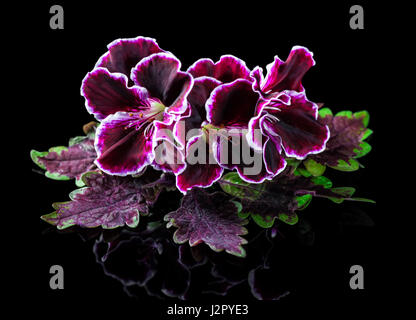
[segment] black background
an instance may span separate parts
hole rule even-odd
[[[92,252],[92,242],[85,243],[75,234],[58,234],[44,231],[49,228],[38,216],[52,211],[51,203],[67,200],[69,192],[74,189],[73,181],[61,182],[50,180],[33,171],[37,167],[29,160],[30,149],[45,150],[52,146],[65,145],[70,137],[82,135],[82,125],[94,119],[85,111],[84,100],[80,95],[81,80],[106,50],[106,45],[117,38],[128,38],[140,35],[156,38],[161,48],[173,52],[181,61],[184,70],[200,57],[208,57],[216,61],[222,54],[233,54],[246,61],[248,67],[264,66],[273,61],[274,54],[285,60],[293,45],[303,45],[313,51],[316,64],[306,75],[303,82],[308,98],[316,102],[323,102],[334,111],[348,110],[357,111],[365,109],[371,113],[370,128],[376,132],[370,140],[373,150],[363,161],[365,168],[353,173],[340,174],[336,184],[357,187],[357,195],[378,200],[376,205],[362,203],[358,205],[374,220],[375,226],[371,228],[354,227],[326,230],[326,222],[337,209],[348,210],[348,205],[330,206],[323,201],[315,200],[307,210],[318,216],[321,232],[314,246],[301,249],[291,255],[295,282],[291,294],[277,302],[257,302],[246,291],[227,298],[219,297],[204,301],[187,301],[188,305],[215,303],[249,303],[251,319],[260,314],[277,317],[285,312],[293,313],[304,312],[335,316],[348,312],[359,315],[365,311],[374,312],[378,307],[384,284],[381,277],[387,267],[379,259],[382,251],[387,249],[380,244],[380,226],[383,220],[383,212],[380,208],[382,184],[377,183],[380,164],[380,132],[383,110],[373,97],[379,79],[380,53],[383,49],[378,9],[364,2],[365,30],[351,30],[349,26],[349,8],[355,3],[307,5],[296,1],[291,3],[258,1],[254,4],[199,2],[179,6],[156,1],[145,3],[122,2],[78,4],[63,1],[34,6],[31,18],[30,32],[25,35],[30,47],[30,58],[24,69],[32,84],[26,93],[30,95],[29,128],[24,144],[26,174],[30,199],[27,203],[25,227],[30,227],[31,233],[20,231],[18,236],[26,242],[20,258],[34,270],[28,277],[34,281],[31,287],[35,292],[30,299],[37,301],[35,309],[47,317],[67,313],[81,314],[86,311],[98,315],[113,311],[132,315],[138,319],[158,319],[174,301],[162,302],[143,295],[138,301],[128,298],[117,281],[104,275]],[[62,4],[65,14],[65,30],[50,30],[49,25],[49,7],[54,4]],[[363,265],[365,272],[365,290],[351,290],[349,286],[349,267],[355,264]],[[49,289],[49,267],[54,264],[63,265],[65,272],[65,290]]]

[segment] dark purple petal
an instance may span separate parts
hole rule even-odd
[[[219,86],[212,92],[210,97],[206,104],[207,116],[207,120],[215,126],[236,127],[246,128],[250,120],[255,114],[256,108],[259,98],[259,94],[253,91],[251,87],[251,82],[246,80],[238,79],[231,83]]]
[[[181,192],[185,193],[193,188],[197,187],[201,187],[205,188],[209,187],[219,179],[222,175],[224,169],[219,166],[220,165],[214,164],[203,165],[199,164],[191,165],[188,164],[185,168],[177,177],[177,187]]]
[[[276,139],[268,138],[267,139],[264,145],[263,153],[263,157],[267,172],[272,173],[273,177],[277,175],[286,168],[286,162],[281,153],[281,149],[280,145],[281,141],[280,137],[273,137]]]
[[[249,129],[246,135],[247,142],[254,150],[263,152],[263,157],[267,172],[271,173],[274,177],[283,170],[286,166],[286,162],[281,155],[281,138],[278,136],[265,136],[263,129],[263,122],[267,116],[261,113],[260,115],[251,119],[249,125]]]
[[[170,54],[164,53],[157,53],[143,59],[132,71],[131,78],[136,84],[147,89],[150,95],[151,96],[160,100],[168,109],[168,113],[182,114],[187,108],[186,99],[192,87],[193,80],[190,74],[179,71],[181,66],[180,62],[177,58]]]
[[[160,170],[167,172],[179,173],[185,168],[185,160],[184,149],[182,145],[178,144],[177,140],[174,134],[174,130],[178,117],[165,112],[163,121],[154,121],[155,129],[153,137],[153,147],[155,158],[152,166]]]
[[[248,131],[246,135],[246,137],[247,141],[250,146],[251,147],[256,150],[259,151],[263,150],[264,141],[264,136],[262,123],[264,120],[264,115],[260,113],[259,115],[250,119],[248,126]]]
[[[158,141],[167,140],[171,142],[174,142],[173,128],[175,124],[176,117],[172,115],[165,113],[164,112],[163,119],[159,121],[155,120],[154,123],[154,129],[155,127],[153,138],[154,141]]]
[[[220,135],[214,145],[216,159],[221,166],[230,170],[236,170],[241,178],[246,182],[255,183],[260,183],[267,179],[270,180],[272,177],[272,173],[268,171],[265,165],[265,159],[262,151],[258,151],[250,147],[247,141],[245,132],[239,132],[234,134],[233,131],[229,131],[229,139],[224,139],[224,137]],[[281,157],[277,155],[276,161],[281,161]]]
[[[129,77],[132,68],[144,58],[158,52],[164,52],[159,47],[155,39],[140,36],[139,37],[128,39],[118,39],[112,42],[108,46],[108,51],[97,61],[95,68],[100,67],[107,68],[112,73],[121,73]]]
[[[261,67],[257,66],[251,71],[250,75],[252,79],[253,80],[252,85],[253,90],[258,92],[261,93],[262,93],[261,86],[263,84],[264,80],[263,74],[263,70]]]
[[[187,162],[186,167],[181,173],[177,175],[177,187],[181,192],[185,193],[194,187],[209,187],[221,177],[224,169],[217,164],[209,146],[209,145],[202,134],[193,137],[188,141],[186,150],[187,154],[187,160],[189,155],[194,153],[198,150],[204,150],[205,154],[202,163],[191,163]]]
[[[206,121],[206,114],[205,105],[211,93],[221,82],[213,78],[207,77],[201,77],[196,79],[187,99],[189,103],[189,114],[184,115],[178,120],[174,129],[175,136],[182,146],[186,146],[186,140],[197,134],[196,130],[191,131],[193,129],[200,129],[203,122]],[[191,133],[195,131],[195,134]]]
[[[286,90],[292,90],[300,92],[304,91],[301,81],[304,75],[315,63],[312,52],[311,52],[306,48],[299,46],[292,47],[292,49],[285,63],[276,56],[274,62],[267,66],[267,74],[264,80],[263,78],[261,68],[255,68],[251,75],[255,80],[253,88],[260,91],[265,94],[269,94]]]
[[[194,246],[202,242],[206,243],[209,247],[215,251],[224,251],[241,257],[245,257],[245,251],[241,246],[248,242],[239,236],[246,234],[247,230],[242,225],[247,222],[240,218],[237,213],[237,208],[224,193],[220,192],[210,194],[200,189],[189,191],[182,199],[181,206],[178,210],[171,212],[164,217],[165,221],[169,221],[167,227],[174,226],[178,228],[174,234],[174,238],[175,242],[180,244],[188,241],[190,246]]]
[[[171,121],[166,123],[160,122],[155,122],[155,132],[153,138],[153,147],[155,158],[153,164],[154,167],[165,172],[170,172],[177,173],[183,170],[185,166],[185,161],[184,152],[181,147],[176,143],[175,137],[173,133],[174,121],[174,117],[172,117]]]
[[[195,78],[205,76],[211,77],[216,79],[224,83],[228,83],[240,78],[242,79],[251,80],[250,75],[250,71],[247,67],[244,61],[238,58],[231,55],[225,55],[220,57],[219,61],[215,63],[210,59],[201,59],[195,62],[187,71]]]
[[[94,114],[97,119],[101,120],[105,119],[108,115],[113,114],[119,111],[136,111],[138,107],[143,106],[147,97],[147,91],[136,86],[132,87],[127,87],[127,77],[121,74],[112,74],[103,68],[99,68],[87,74],[82,83],[81,91],[81,95],[86,98],[85,105],[89,113]]]
[[[317,106],[306,99],[305,95],[300,93],[290,92],[291,100],[291,104],[287,105],[279,100],[272,100],[262,109],[266,114],[262,123],[263,127],[263,132],[268,135],[277,146],[280,140],[277,136],[281,138],[283,147],[287,156],[302,159],[309,154],[318,153],[325,149],[325,145],[329,137],[329,132],[328,128],[317,121]]]
[[[138,130],[135,126],[129,125],[135,120],[140,119],[137,113],[134,114],[122,112],[117,112],[116,114],[108,116],[97,129],[95,144],[98,156],[96,163],[101,170],[110,174],[123,175],[138,173],[148,164],[153,160],[152,147],[152,136],[148,134],[151,130],[154,123],[150,123],[140,126]]]
[[[185,162],[185,158],[183,152],[176,144],[169,141],[161,139],[161,140],[154,142],[154,152],[155,158],[152,166],[161,171],[168,172],[178,173],[183,171],[186,165]]]
[[[198,113],[200,119],[205,120],[206,114],[205,105],[212,91],[222,83],[217,80],[212,78],[206,77],[202,77],[194,80],[194,84],[190,93],[189,92],[188,101],[194,109],[195,108]],[[195,117],[195,114],[190,115]]]

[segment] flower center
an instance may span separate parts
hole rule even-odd
[[[143,130],[143,134],[148,138],[153,134],[154,128],[153,122],[156,120],[163,121],[164,112],[166,108],[159,100],[153,99],[149,99],[144,106],[139,108],[136,112],[130,112],[129,116],[133,118],[131,122],[130,122],[126,128],[133,127],[137,130]]]

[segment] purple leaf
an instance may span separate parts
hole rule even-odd
[[[332,166],[338,166],[340,160],[348,162],[352,158],[357,157],[357,151],[361,151],[365,133],[370,129],[366,128],[368,121],[368,113],[364,111],[355,113],[349,112],[339,112],[334,116],[328,108],[320,109],[318,121],[321,123],[328,126],[330,133],[330,137],[326,144],[326,148],[322,153],[311,155],[308,157],[321,164]]]
[[[64,229],[74,225],[78,225],[84,227],[94,227],[101,226],[106,229],[116,228],[125,224],[131,227],[136,227],[139,221],[140,214],[146,215],[150,212],[148,206],[155,202],[159,193],[155,187],[144,187],[142,178],[111,176],[98,172],[87,172],[82,178],[87,187],[75,190],[70,195],[71,201],[52,204],[56,212],[40,217],[45,221],[53,225],[56,225],[58,229]]]
[[[229,201],[228,196],[223,193],[218,192],[210,194],[202,190],[193,189],[184,196],[181,203],[181,207],[175,211],[170,213],[165,216],[165,221],[169,221],[167,227],[174,226],[178,228],[174,234],[174,241],[180,244],[189,241],[190,246],[194,246],[202,242],[206,243],[209,247],[215,251],[220,251],[224,250],[229,253],[241,257],[245,257],[245,251],[241,246],[248,242],[239,236],[246,234],[247,230],[243,226],[247,221],[238,217],[238,210],[235,204]]]
[[[96,158],[96,152],[94,146],[94,134],[90,134],[85,137],[76,137],[71,139],[68,147],[55,147],[51,148],[46,152],[39,152],[35,150],[31,151],[32,160],[40,167],[45,170],[46,170],[45,175],[50,178],[57,180],[68,180],[74,178],[79,179],[83,173],[95,169],[94,162]]]
[[[267,182],[262,185],[248,186],[243,185],[234,178],[232,188],[228,182],[228,188],[224,189],[228,193],[231,189],[232,194],[240,198],[243,206],[242,213],[250,213],[254,221],[260,226],[264,228],[269,228],[273,226],[275,219],[279,219],[288,224],[292,225],[298,222],[296,211],[305,209],[309,204],[313,197],[318,197],[327,198],[339,203],[346,199],[350,199],[351,194],[344,194],[340,191],[350,191],[351,188],[346,187],[340,188],[332,188],[332,182],[328,179],[324,177],[305,177],[297,170],[288,168],[271,181]]]

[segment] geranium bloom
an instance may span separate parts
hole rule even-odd
[[[199,132],[186,143],[187,156],[196,149],[200,151],[206,148],[205,153],[211,162],[204,166],[195,164],[187,166],[185,170],[176,177],[179,190],[189,189],[193,186],[209,186],[221,177],[224,168],[237,171],[242,179],[249,182],[259,183],[267,179],[271,179],[285,168],[286,162],[281,154],[283,145],[287,156],[302,158],[308,154],[320,152],[325,147],[325,143],[328,138],[328,130],[316,121],[316,107],[310,102],[302,101],[301,97],[295,98],[293,108],[279,115],[281,119],[277,121],[276,114],[280,109],[273,105],[280,101],[291,104],[289,94],[281,94],[282,90],[292,90],[303,91],[301,80],[306,71],[315,63],[310,52],[304,47],[294,47],[285,63],[276,57],[274,63],[267,67],[268,72],[264,80],[261,68],[255,68],[251,74],[243,61],[231,56],[224,56],[216,63],[209,59],[200,59],[187,70],[195,77],[202,77],[189,97],[194,96],[191,115],[184,121],[187,133],[190,128],[201,127]],[[245,153],[254,155],[251,159],[261,159],[254,163],[247,163],[244,159]],[[214,144],[207,138],[211,132],[219,134]],[[273,131],[274,127],[271,121],[277,122],[282,120],[281,127]],[[206,112],[202,112],[206,117],[206,121],[201,115],[201,105],[205,105]],[[210,78],[216,78],[222,85],[209,82]],[[210,160],[212,152],[218,164]],[[246,171],[254,165],[262,167]],[[203,102],[211,91],[208,101]],[[226,133],[226,140],[220,133]],[[271,98],[277,101],[270,102]],[[259,123],[262,116],[261,125]]]
[[[98,157],[96,163],[100,169],[110,174],[123,175],[138,173],[154,160],[153,143],[155,123],[171,123],[186,110],[187,105],[186,98],[192,86],[193,79],[188,73],[180,71],[181,64],[172,54],[163,52],[152,39],[139,37],[135,39],[120,40],[111,44],[108,53],[101,57],[93,71],[87,74],[82,83],[81,94],[85,97],[87,110],[94,115],[101,123],[97,130],[95,145]],[[130,81],[135,85],[129,86]]]
[[[217,80],[209,77],[200,77],[194,80],[194,85],[188,97],[190,113],[180,118],[174,129],[176,140],[179,141],[183,153],[185,153],[187,161],[186,168],[180,172],[177,172],[177,186],[180,191],[184,192],[196,186],[203,187],[207,187],[211,185],[220,178],[223,172],[223,168],[216,162],[212,152],[212,142],[209,129],[204,127],[206,123],[206,117],[205,104],[211,93],[221,83]],[[196,151],[204,153],[197,158],[203,159],[202,163],[188,161]]]
[[[252,83],[245,79],[238,79],[230,83],[219,86],[214,90],[206,104],[207,119],[208,127],[224,132],[224,130],[228,133],[228,137],[219,135],[214,147],[215,157],[222,167],[232,170],[236,169],[242,179],[249,182],[259,183],[271,178],[271,173],[267,171],[263,163],[264,161],[262,152],[251,148],[246,139],[246,134],[249,122],[256,114],[257,106],[262,100],[259,94],[252,90]],[[246,163],[243,157],[250,153],[255,154],[251,159],[259,159],[261,160],[253,163]],[[255,167],[254,173],[248,174],[246,170],[254,166],[258,166],[257,171]],[[284,168],[285,163],[282,161],[280,168]],[[232,142],[237,141],[237,146]]]
[[[121,73],[129,77],[132,68],[135,67],[138,62],[154,53],[165,52],[158,45],[155,39],[139,36],[139,37],[128,39],[118,39],[112,42],[108,46],[108,51],[102,55],[96,63],[95,68],[103,67],[112,73]],[[128,79],[129,85],[133,85],[132,79]]]
[[[250,145],[257,150],[263,150],[266,160],[266,165],[269,172],[275,173],[279,170],[275,159],[279,159],[282,147],[288,157],[294,157],[298,159],[304,159],[307,155],[321,152],[325,149],[325,145],[329,137],[329,131],[327,126],[323,125],[317,121],[318,113],[318,108],[316,104],[307,100],[305,94],[293,91],[284,91],[271,100],[262,102],[259,106],[258,115],[249,121],[249,132],[247,136]],[[266,138],[266,141],[258,141],[254,132],[259,129]]]
[[[270,98],[284,90],[292,90],[300,92],[304,91],[301,81],[304,75],[315,63],[312,52],[310,52],[307,48],[299,46],[294,46],[291,51],[285,63],[276,56],[275,57],[274,62],[266,66],[267,72],[265,79],[263,76],[263,71],[261,67],[257,67],[251,72],[251,76],[254,78],[253,87],[254,90],[259,92],[264,98]]]
[[[166,133],[163,137],[171,157],[175,150],[177,155],[184,156],[174,156],[174,159],[184,159],[186,154],[187,163],[178,170],[178,165],[171,165],[171,171],[175,172],[177,179],[177,185],[178,189],[184,192],[194,187],[206,187],[210,186],[222,176],[224,168],[219,165],[215,159],[213,152],[213,146],[216,130],[207,122],[205,105],[212,91],[221,84],[233,81],[240,78],[246,79],[250,79],[250,71],[247,67],[244,61],[231,55],[226,55],[221,57],[219,61],[215,63],[210,59],[199,59],[187,70],[195,79],[193,87],[187,99],[189,104],[188,111],[173,125],[157,124],[158,129],[162,128],[169,132],[170,128],[175,133],[173,138]],[[196,153],[199,153],[198,158],[201,162],[189,159]]]
[[[186,167],[181,171],[176,172],[178,189],[184,192],[196,186],[201,187],[209,187],[223,175],[224,167],[219,165],[215,157],[214,151],[215,137],[218,130],[211,124],[207,120],[206,107],[206,103],[212,91],[222,84],[231,82],[238,79],[251,79],[250,72],[244,61],[231,55],[224,55],[215,63],[210,59],[199,59],[187,70],[195,79],[194,85],[188,97],[189,107],[189,113],[180,118],[174,128],[175,137],[179,144],[182,151],[186,156],[187,162]],[[203,161],[200,163],[190,159],[195,153],[200,153],[197,158]]]
[[[262,153],[265,167],[258,175],[248,175],[243,172],[244,164],[228,166],[221,161],[221,165],[226,166],[231,169],[236,168],[241,178],[249,182],[260,182],[266,179],[270,179],[278,174],[285,168],[286,162],[281,155],[282,147],[288,157],[295,157],[302,160],[306,155],[322,151],[329,136],[328,128],[317,121],[317,105],[307,100],[304,94],[293,91],[286,91],[275,95],[275,99],[267,100],[259,97],[259,94],[251,89],[251,83],[245,80],[237,80],[232,83],[218,87],[212,94],[210,100],[207,104],[208,121],[216,127],[233,127],[249,129],[245,136],[247,140],[242,139],[242,143],[247,142],[255,151]],[[217,160],[221,158],[224,148],[218,143],[217,154]]]
[[[257,107],[257,116],[250,120],[249,131],[247,138],[250,145],[257,150],[263,150],[264,157],[267,170],[275,175],[279,173],[282,167],[281,152],[282,147],[288,157],[294,157],[298,159],[303,159],[309,154],[318,153],[325,149],[325,144],[329,137],[329,132],[328,128],[317,122],[317,105],[307,100],[301,81],[306,72],[315,64],[312,53],[306,48],[299,46],[294,46],[291,51],[285,63],[276,56],[274,62],[268,65],[266,77],[263,78],[262,68],[257,67],[250,73],[254,80],[253,89],[261,95],[263,100]],[[258,140],[255,135],[258,129],[266,139]]]
[[[244,61],[234,56],[230,55],[222,55],[219,61],[215,63],[210,59],[205,58],[197,60],[187,71],[195,78],[202,77],[210,77],[216,79],[222,83],[228,83],[233,81],[237,79],[242,79],[251,80],[250,71],[247,67]]]

